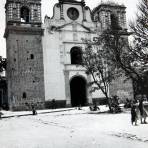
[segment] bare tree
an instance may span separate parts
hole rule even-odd
[[[147,0],[142,0],[140,4],[139,5],[139,14],[137,15],[137,19],[135,23],[131,23],[131,27],[133,39],[132,45],[128,43],[128,36],[132,34],[126,31],[128,30],[123,29],[117,25],[119,24],[117,23],[112,23],[110,27],[102,33],[99,39],[98,45],[101,43],[103,45],[103,49],[110,55],[110,59],[116,66],[117,69],[121,69],[127,77],[128,78],[130,78],[133,82],[134,86],[136,86],[138,93],[143,94],[145,77],[145,71],[147,70],[148,62],[148,11],[148,5]]]
[[[144,86],[146,81],[145,78],[145,74],[147,73],[148,69],[148,1],[146,0],[141,0],[141,2],[139,2],[138,9],[137,17],[135,22],[131,22],[130,24],[130,28],[133,33],[133,38],[132,51],[135,55],[136,58],[137,56],[137,61],[139,68],[139,73],[141,73],[140,77],[141,76],[143,80],[144,81],[135,82],[135,92],[138,92],[142,94],[145,93],[144,88],[145,90]]]
[[[134,50],[137,55],[141,61],[142,62],[144,63],[142,64],[146,64],[148,63],[147,58],[148,60],[148,50],[147,52],[148,46],[148,0],[141,0],[141,1],[138,6],[138,11],[139,9],[137,16],[137,18],[135,22],[131,22],[130,27],[131,31],[133,32],[134,42]]]
[[[108,92],[109,92],[109,85],[111,81],[115,78],[116,73],[114,65],[111,62],[109,57],[111,56],[106,52],[106,51],[102,49],[102,46],[97,46],[99,45],[95,43],[90,41],[85,41],[86,45],[87,45],[85,49],[83,51],[83,60],[82,64],[86,69],[86,73],[92,77],[92,81],[88,84],[91,85],[91,91],[93,92],[97,90],[101,90],[101,91],[104,95],[108,101],[108,103],[110,111],[112,111],[110,103],[110,100]]]

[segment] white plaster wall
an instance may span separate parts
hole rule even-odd
[[[86,19],[88,22],[92,22],[91,15],[90,16],[91,12],[90,9],[86,9],[88,10],[85,9],[86,17]]]
[[[96,91],[92,93],[92,98],[104,98],[105,96],[102,92],[101,90],[96,90]]]
[[[78,41],[82,42],[82,39],[86,39],[88,37],[88,33],[84,32],[77,32],[77,37]],[[90,36],[91,38],[91,33]]]
[[[60,100],[65,100],[65,83],[64,79],[63,68],[64,68],[60,61],[60,48],[59,33],[57,32],[52,34],[48,33],[48,31],[49,30],[45,29],[43,40],[43,44],[44,58],[44,71],[45,89],[45,99],[46,101],[55,98],[53,99]]]
[[[73,41],[73,32],[69,31],[65,31],[67,32],[64,32],[63,37],[63,41]]]

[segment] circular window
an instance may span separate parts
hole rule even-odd
[[[67,13],[68,17],[72,20],[74,20],[78,19],[79,15],[79,11],[75,8],[72,7],[68,9]]]

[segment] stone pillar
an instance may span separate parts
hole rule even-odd
[[[70,87],[69,75],[69,71],[64,71],[65,77],[65,87],[66,101],[66,106],[71,107],[71,100]]]
[[[60,8],[60,19],[64,20],[62,19],[64,19],[63,10],[63,3],[61,3]]]
[[[81,0],[82,9],[83,17],[83,21],[86,21],[86,13],[85,0]]]

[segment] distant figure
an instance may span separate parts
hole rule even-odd
[[[0,119],[2,119],[3,112],[2,114],[1,109],[1,107],[0,110]]]
[[[135,122],[135,125],[137,125],[137,119],[138,119],[136,107],[137,106],[133,105],[131,107],[131,120],[132,126]]]
[[[131,99],[130,101],[127,97],[124,105],[125,108],[131,108]]]
[[[34,105],[32,104],[31,108],[32,106],[32,113],[33,115],[37,115],[37,112]]]
[[[95,105],[94,107],[94,111],[100,110],[100,108],[99,107]]]
[[[52,107],[52,109],[56,109],[56,103],[55,99],[52,99],[51,103]]]
[[[111,102],[110,106],[111,104],[111,109],[112,113],[120,113],[121,112],[121,108],[120,108],[118,100],[119,100],[118,97],[119,96],[113,96],[112,98],[111,96],[111,101],[109,102]]]
[[[82,110],[81,105],[79,105],[78,108],[78,110]]]
[[[139,108],[141,121],[141,124],[146,124],[147,122],[146,121],[147,113],[144,107],[143,103],[144,99],[143,98],[139,100]]]
[[[96,111],[101,109],[97,106],[97,104],[95,100],[93,106],[91,106],[89,107],[91,111]]]

